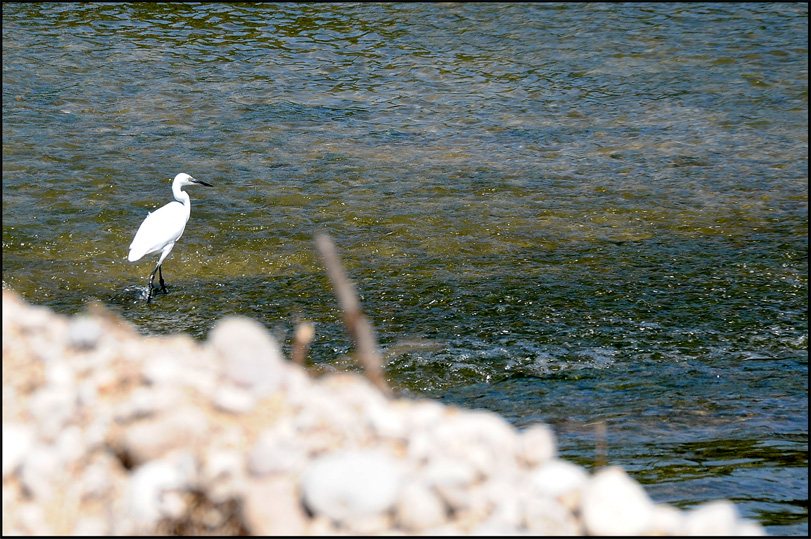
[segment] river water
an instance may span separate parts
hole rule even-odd
[[[65,314],[81,313],[87,301],[100,300],[147,334],[186,332],[202,340],[218,319],[233,313],[257,318],[289,348],[296,323],[311,320],[317,331],[308,360],[323,369],[352,369],[351,346],[312,239],[319,231],[332,235],[387,357],[387,377],[399,393],[498,412],[519,428],[539,420],[555,427],[563,457],[590,468],[603,463],[623,465],[657,501],[687,507],[725,497],[773,534],[808,535],[808,21],[806,4],[303,4],[3,4],[3,286]],[[193,217],[163,269],[169,292],[144,303],[143,290],[157,256],[129,264],[126,250],[145,214],[171,200],[170,179],[182,171],[214,185],[189,187]]]

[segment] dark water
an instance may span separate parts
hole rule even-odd
[[[657,500],[684,508],[726,497],[773,534],[808,535],[808,24],[805,4],[567,5],[487,4],[301,5],[3,4],[3,285],[61,313],[79,313],[87,300],[101,300],[147,334],[185,331],[200,339],[226,314],[258,318],[289,347],[294,324],[307,319],[317,326],[310,361],[349,370],[351,346],[313,244],[314,233],[327,231],[335,240],[388,356],[388,379],[402,392],[500,412],[518,427],[540,420],[554,425],[564,457],[591,468],[600,458],[598,433],[604,428],[608,463],[625,466]],[[145,213],[171,200],[170,179],[182,171],[215,185],[189,188],[193,217],[163,269],[170,292],[145,305],[140,295],[157,256],[130,265],[126,250]]]

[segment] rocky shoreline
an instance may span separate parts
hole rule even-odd
[[[96,303],[84,314],[66,317],[24,302],[15,292],[3,289],[3,534],[72,535],[190,534],[311,535],[366,534],[407,535],[764,535],[762,525],[741,519],[733,503],[719,500],[688,511],[653,503],[641,486],[618,467],[601,468],[593,474],[556,456],[556,439],[550,427],[541,424],[519,431],[495,413],[451,407],[430,400],[391,398],[361,375],[329,374],[315,378],[300,366],[285,359],[277,342],[257,321],[233,316],[219,321],[203,344],[187,336],[141,337],[132,326]]]

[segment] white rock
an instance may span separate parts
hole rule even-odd
[[[401,440],[407,440],[408,436],[408,432],[405,421],[402,414],[398,410],[386,403],[384,404],[373,404],[366,408],[364,416],[370,428],[378,437]]]
[[[654,506],[651,520],[645,534],[647,535],[668,536],[679,535],[684,522],[684,516],[681,511],[674,507],[660,504]]]
[[[258,477],[268,475],[286,473],[298,474],[305,468],[308,462],[306,452],[301,446],[297,445],[294,438],[285,436],[275,429],[266,429],[260,435],[254,447],[248,457],[248,470],[254,476]]]
[[[208,497],[213,503],[222,503],[232,499],[239,498],[245,482],[244,474],[245,464],[245,459],[241,451],[234,449],[210,449],[203,464],[201,481]]]
[[[23,488],[33,497],[43,501],[48,500],[55,492],[57,482],[63,471],[63,463],[57,450],[52,446],[46,446],[36,443],[26,455],[20,473],[20,477]]]
[[[82,497],[100,499],[108,495],[114,487],[112,469],[120,465],[116,458],[109,455],[96,456],[95,461],[83,470],[78,480],[79,484],[79,492]]]
[[[177,510],[171,503],[167,506],[164,501],[166,493],[173,491],[187,491],[192,489],[196,483],[195,473],[196,465],[193,457],[189,453],[177,454],[173,459],[154,460],[135,469],[131,476],[127,491],[128,515],[132,517],[142,532],[151,532],[161,517]],[[166,499],[172,501],[171,497]]]
[[[293,481],[288,479],[277,479],[277,480],[251,484],[246,490],[242,507],[242,514],[248,529],[253,536],[300,536],[305,534],[307,518],[299,501],[299,494]]]
[[[91,424],[86,427],[83,433],[85,448],[90,451],[106,443],[107,434],[112,422],[111,414],[106,413],[106,411],[98,411],[93,419]]]
[[[185,498],[176,490],[170,490],[162,493],[160,504],[161,517],[176,520],[180,519],[186,512],[187,508],[187,503]]]
[[[93,407],[98,396],[98,387],[96,381],[92,379],[86,379],[79,382],[77,388],[77,393],[78,403],[80,407]]]
[[[249,318],[229,316],[218,322],[209,335],[209,343],[224,361],[223,371],[226,377],[239,384],[257,391],[262,395],[272,393],[278,390],[284,382],[285,372],[285,365],[282,353],[277,342],[264,326]]]
[[[154,459],[163,457],[169,452],[176,449],[195,446],[199,441],[204,439],[208,421],[206,415],[200,409],[189,406],[159,417],[133,425],[126,430],[123,437],[123,448],[132,460],[138,464]]]
[[[491,508],[491,514],[488,520],[491,524],[499,523],[508,529],[517,530],[522,524],[524,514],[523,507],[523,499],[527,498],[528,489],[523,483],[520,476],[516,474],[506,474],[493,477],[483,485],[484,491]]]
[[[53,441],[58,434],[72,419],[77,406],[78,394],[72,388],[61,386],[54,387],[48,385],[38,390],[29,400],[29,411],[35,419],[39,429],[39,433],[42,438]]]
[[[11,309],[6,310],[6,296],[4,293],[3,297],[4,301],[3,318],[3,327],[4,331],[14,325],[27,332],[40,334],[45,333],[52,324],[53,320],[53,313],[49,308],[42,306],[36,306],[25,304],[19,306],[19,308]]]
[[[421,465],[438,459],[453,460],[442,455],[438,455],[434,448],[434,437],[432,431],[427,429],[416,429],[410,428],[410,433],[407,437],[408,449],[408,459],[417,465]]]
[[[110,531],[103,519],[92,517],[80,517],[77,521],[73,531],[73,536],[105,536],[110,534]]]
[[[620,468],[616,467],[600,469],[582,489],[581,510],[583,521],[587,532],[592,535],[621,535],[632,536],[639,535],[647,530],[653,517],[654,505],[643,488]]]
[[[600,471],[591,482],[583,468],[555,458],[556,442],[551,428],[537,424],[519,432],[495,414],[468,411],[429,400],[386,399],[368,381],[353,374],[328,375],[314,380],[305,370],[284,361],[277,343],[260,324],[235,317],[217,325],[206,347],[197,346],[189,335],[141,339],[132,327],[90,317],[65,318],[39,308],[29,308],[9,290],[3,290],[4,361],[14,374],[3,389],[3,496],[3,532],[36,535],[93,534],[118,535],[151,534],[160,518],[187,516],[193,491],[215,504],[238,502],[242,524],[253,534],[305,535],[370,534],[477,535],[542,534],[563,535],[607,533],[656,535],[701,534],[763,535],[763,527],[743,520],[729,502],[711,503],[689,512],[652,504],[640,487],[618,469]],[[200,510],[192,517],[211,530],[232,516],[224,509]]]
[[[79,315],[72,318],[68,327],[68,343],[75,348],[81,350],[88,350],[96,347],[103,334],[103,331],[97,320],[91,317],[83,315]]]
[[[325,515],[335,521],[342,522],[381,514],[387,512],[394,506],[402,480],[402,473],[396,460],[386,453],[378,450],[345,450],[326,455],[312,462],[305,471],[301,480],[304,501],[309,509],[316,515]]]
[[[515,457],[517,445],[516,431],[501,417],[493,412],[478,411],[462,411],[448,416],[442,421],[432,426],[429,431],[431,439],[431,452],[435,454],[440,453],[451,459],[457,459],[471,465],[483,477],[488,477],[492,474],[516,467]]]
[[[415,431],[426,430],[434,426],[444,418],[448,412],[449,408],[435,401],[424,399],[413,401],[398,401],[392,404],[393,407],[404,409],[404,416],[410,431]]]
[[[2,473],[4,479],[15,472],[22,463],[34,444],[35,438],[35,428],[31,425],[15,422],[2,423]]]
[[[63,342],[51,336],[46,336],[45,338],[32,342],[35,356],[39,361],[45,364],[49,364],[64,361],[64,347]]]
[[[457,537],[469,534],[469,531],[464,529],[456,522],[450,522],[444,525],[424,530],[421,534],[423,536],[430,537],[453,536]]]
[[[468,463],[443,457],[437,457],[419,473],[426,485],[432,487],[439,494],[441,498],[454,512],[468,508],[473,504],[469,490],[470,486],[476,481],[477,471]]]
[[[582,530],[572,512],[556,499],[543,496],[537,496],[526,499],[524,509],[524,525],[533,535],[558,536],[583,535]]]
[[[372,405],[388,405],[388,400],[368,379],[353,373],[336,373],[321,378],[317,380],[317,385],[322,388],[328,389],[331,396],[339,399],[346,405],[353,407],[358,410],[363,410]]]
[[[734,535],[741,536],[766,536],[765,530],[760,523],[747,520],[739,520],[734,531]]]
[[[522,535],[518,530],[507,523],[497,518],[491,517],[481,523],[475,525],[470,532],[469,535],[474,536],[484,536],[488,537],[505,536],[511,536]]]
[[[309,526],[306,535],[323,537],[328,536],[335,536],[339,535],[339,530],[335,523],[325,516],[316,515],[308,521]]]
[[[548,461],[555,457],[557,453],[557,443],[555,435],[552,429],[548,425],[538,424],[534,424],[519,433],[519,456],[526,465],[530,467],[535,467]]]
[[[67,464],[71,464],[79,460],[85,454],[86,450],[83,433],[80,428],[74,425],[66,428],[58,435],[55,446],[63,463]]]
[[[343,415],[346,419],[340,429],[346,432],[350,429],[357,432],[361,435],[364,430],[387,437],[404,439],[406,432],[406,426],[402,417],[383,394],[370,382],[366,379],[354,374],[346,373],[326,376],[319,379],[318,388],[326,404],[327,411],[332,411],[338,402],[344,411]],[[306,404],[308,408],[314,404],[311,396]]]
[[[224,385],[216,389],[213,398],[215,406],[224,411],[232,413],[245,413],[250,411],[254,406],[256,402],[256,397],[248,391],[228,385]]]
[[[127,422],[132,420],[151,416],[163,411],[172,410],[177,404],[181,396],[177,388],[165,386],[151,387],[140,386],[134,389],[127,400],[121,403],[115,410],[115,417],[118,422]]]
[[[49,536],[55,535],[48,523],[45,513],[44,504],[28,503],[19,507],[15,516],[18,522],[24,529],[26,535]]]
[[[315,390],[308,393],[310,397],[308,404],[294,415],[294,431],[300,436],[300,445],[306,445],[311,453],[321,453],[341,447],[362,445],[364,441],[370,437],[360,411],[324,391]]]
[[[393,525],[393,519],[392,514],[388,513],[380,513],[369,515],[358,516],[348,519],[343,525],[342,533],[349,533],[357,535],[380,535],[392,529]]]
[[[739,517],[737,509],[733,503],[727,500],[719,500],[704,504],[686,513],[682,534],[692,536],[727,536],[734,535]]]
[[[588,473],[582,468],[572,463],[558,459],[552,459],[532,472],[530,476],[530,481],[537,495],[559,498],[579,489],[588,481]]]
[[[143,377],[148,384],[155,386],[175,384],[173,385],[180,385],[183,381],[183,376],[184,370],[178,360],[172,357],[168,357],[162,355],[158,357],[149,357],[144,360],[142,371]]]
[[[453,487],[466,488],[476,480],[476,471],[472,466],[464,462],[443,457],[439,457],[434,459],[421,471],[421,475],[429,485],[437,487]]]
[[[67,361],[57,361],[48,365],[45,372],[48,385],[52,387],[60,387],[70,389],[74,387],[75,383],[75,374],[74,370]]]
[[[157,349],[142,353],[145,358],[143,363],[142,372],[144,379],[149,385],[159,387],[164,386],[176,389],[184,386],[193,388],[206,395],[210,395],[222,383],[217,379],[221,367],[215,363],[208,349],[198,347],[192,342],[185,342],[185,339],[179,340],[168,340],[162,339],[163,346]]]
[[[421,482],[417,481],[410,481],[400,492],[397,502],[397,521],[400,528],[409,532],[418,532],[425,529],[442,525],[447,521],[448,513],[446,505],[434,491]]]
[[[451,509],[455,520],[460,525],[469,529],[473,525],[484,521],[492,514],[493,505],[486,487],[483,483],[479,482],[465,489],[436,489],[442,498]]]

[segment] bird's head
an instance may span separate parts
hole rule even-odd
[[[199,184],[207,186],[212,186],[212,185],[201,180],[196,179],[189,175],[184,173],[180,173],[175,176],[173,183],[173,187],[176,185],[180,187],[184,186],[189,185]]]

